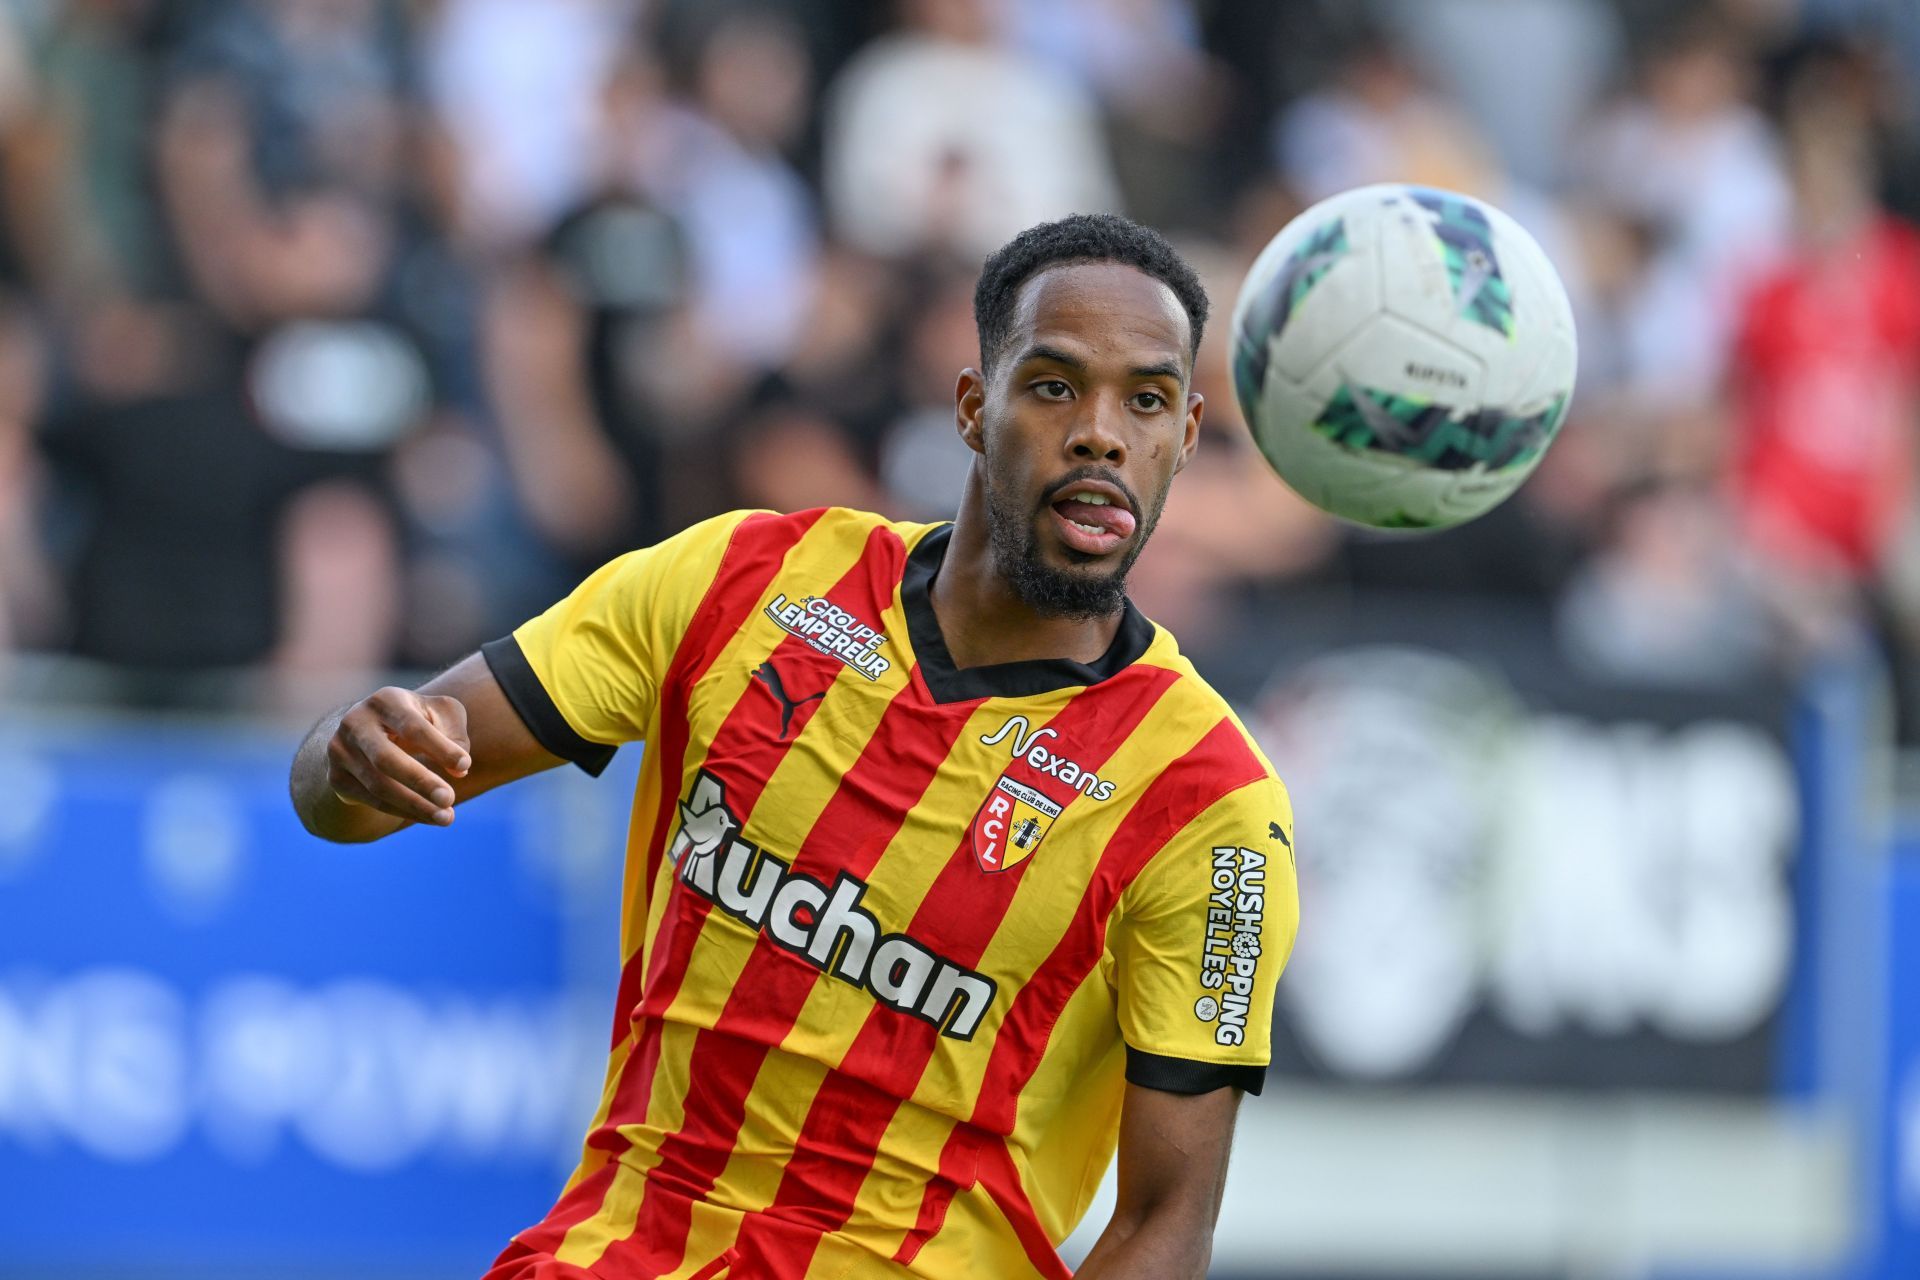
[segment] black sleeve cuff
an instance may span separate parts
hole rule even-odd
[[[594,776],[600,775],[614,756],[617,748],[585,739],[570,726],[539,679],[512,635],[482,644],[481,652],[507,699],[537,741],[546,749]]]
[[[1129,1083],[1166,1092],[1182,1094],[1199,1094],[1231,1086],[1256,1096],[1262,1090],[1266,1068],[1262,1066],[1207,1063],[1152,1054],[1128,1046],[1125,1076]]]

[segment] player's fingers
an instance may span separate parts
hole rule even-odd
[[[445,737],[459,748],[459,757],[449,763],[455,776],[464,775],[471,766],[471,740],[468,733],[467,707],[459,698],[442,695],[431,695],[420,698],[426,713]]]
[[[455,793],[451,785],[437,773],[390,740],[378,740],[360,745],[363,756],[378,776],[368,784],[378,793],[393,798],[396,788],[429,806],[429,818],[451,808],[455,801]],[[381,780],[393,784],[391,788],[378,786]]]
[[[337,759],[362,784],[377,808],[402,817],[443,826],[451,822],[455,797],[452,786],[390,740],[382,730],[363,726],[350,727],[343,721],[341,735],[346,749]]]
[[[347,766],[330,760],[328,771],[328,785],[337,797],[347,804],[385,810]]]
[[[368,699],[368,706],[378,714],[385,732],[413,757],[447,777],[464,773],[469,761],[469,752],[464,740],[464,707],[461,708],[461,742],[449,736],[429,715],[428,704],[450,702],[459,705],[456,699],[435,697],[429,700],[407,690],[383,689]]]
[[[348,804],[361,806],[397,816],[412,819],[412,812],[399,810],[376,795],[362,778],[373,778],[375,771],[341,735],[337,735],[328,743],[328,785],[339,799]]]
[[[361,760],[350,767],[367,794],[369,806],[383,812],[413,821],[445,826],[452,822],[454,811],[451,805],[437,804],[367,761]]]

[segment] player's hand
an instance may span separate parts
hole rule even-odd
[[[363,806],[408,820],[445,826],[453,822],[456,795],[452,780],[466,776],[472,763],[465,705],[458,698],[423,694],[397,687],[381,688],[345,712],[327,744],[328,784],[342,803]]]

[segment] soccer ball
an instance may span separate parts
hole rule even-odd
[[[1390,183],[1358,189],[1324,200],[1295,218],[1265,249],[1248,276],[1233,313],[1233,375],[1239,402],[1259,448],[1286,482],[1308,501],[1343,519],[1382,528],[1442,528],[1479,516],[1510,495],[1538,463],[1565,419],[1575,380],[1577,345],[1571,307],[1559,276],[1535,240],[1503,212],[1464,194]]]

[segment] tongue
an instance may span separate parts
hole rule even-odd
[[[1065,500],[1055,504],[1055,509],[1069,520],[1094,527],[1123,538],[1130,536],[1135,530],[1135,519],[1132,514],[1121,508],[1109,505],[1098,505],[1076,500]]]

